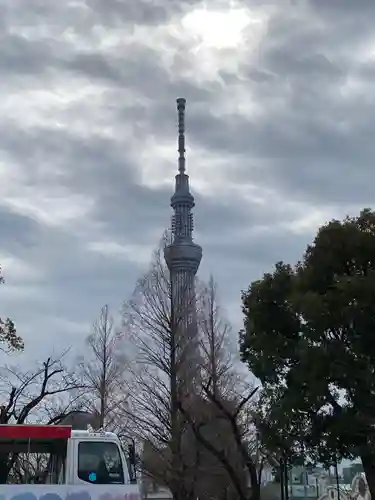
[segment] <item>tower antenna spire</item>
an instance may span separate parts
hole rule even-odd
[[[180,175],[185,173],[185,115],[186,98],[177,98],[178,122],[178,151],[179,155],[178,162],[178,168]]]

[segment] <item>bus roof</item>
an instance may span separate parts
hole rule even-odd
[[[59,425],[8,425],[0,424],[0,440],[46,440],[63,439],[68,440],[71,436],[72,430],[71,426]]]

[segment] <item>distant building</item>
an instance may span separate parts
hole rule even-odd
[[[289,494],[290,500],[302,500],[324,498],[327,500],[334,500],[337,496],[337,483],[338,481],[340,492],[340,500],[344,500],[347,493],[351,488],[352,481],[357,472],[356,464],[354,464],[353,471],[347,471],[344,478],[344,473],[339,472],[338,479],[332,470],[328,470],[321,467],[308,468],[302,467],[293,467],[290,472],[289,479]],[[350,480],[346,480],[350,477]]]
[[[371,500],[364,473],[363,473],[361,464],[357,463],[344,468],[337,478],[332,471],[317,467],[309,469],[302,467],[293,467],[290,472],[289,479],[289,500],[308,500],[312,499],[327,500],[359,500]]]
[[[343,476],[344,483],[349,484],[351,484],[353,480],[359,473],[363,473],[363,467],[361,463],[354,463],[349,466],[343,468],[342,476]]]
[[[273,481],[274,479],[273,469],[270,466],[266,465],[265,465],[262,470],[261,477],[261,485],[265,485]]]
[[[327,487],[330,481],[328,472],[323,469],[318,467],[309,469],[302,467],[293,467],[290,472],[289,479],[289,494],[290,500],[310,499],[315,498],[316,500]]]

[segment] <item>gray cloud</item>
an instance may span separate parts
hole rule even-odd
[[[372,43],[374,5],[370,0],[334,1],[313,0],[302,2],[239,1],[240,18],[248,14],[250,24],[242,31],[230,17],[228,0],[209,4],[210,16],[199,24],[201,1],[171,1],[89,0],[77,3],[7,0],[0,7],[0,38],[3,49],[0,58],[0,224],[2,231],[0,254],[7,285],[0,287],[1,315],[12,315],[27,343],[30,357],[37,355],[32,342],[37,338],[43,352],[72,343],[80,344],[101,305],[108,302],[115,309],[131,292],[137,278],[146,268],[152,250],[169,221],[176,159],[175,97],[184,96],[188,99],[187,118],[188,167],[196,202],[196,241],[203,245],[202,277],[213,271],[222,289],[221,295],[237,328],[240,324],[239,303],[240,291],[280,259],[296,261],[321,222],[373,204],[374,159],[373,121],[375,50]],[[217,11],[225,11],[225,21],[214,31]],[[196,16],[189,24],[186,20],[189,13]]]
[[[16,253],[25,249],[35,247],[41,228],[37,222],[29,217],[20,215],[0,206],[0,224],[2,237],[1,238],[1,247],[7,251]]]

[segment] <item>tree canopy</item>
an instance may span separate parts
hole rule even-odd
[[[330,464],[342,458],[361,457],[371,493],[375,496],[375,403],[375,212],[365,208],[358,217],[346,217],[343,221],[333,220],[320,228],[314,241],[306,250],[301,261],[292,266],[279,261],[271,273],[265,274],[261,280],[253,282],[242,296],[244,328],[240,333],[240,347],[242,359],[264,386],[263,403],[259,424],[261,431],[273,446],[295,455],[302,452],[305,456]]]
[[[8,352],[11,351],[22,351],[24,347],[24,343],[21,337],[17,335],[16,329],[13,321],[9,318],[3,319],[0,316],[0,350]],[[4,279],[2,275],[2,271],[0,266],[0,284],[4,284]]]

